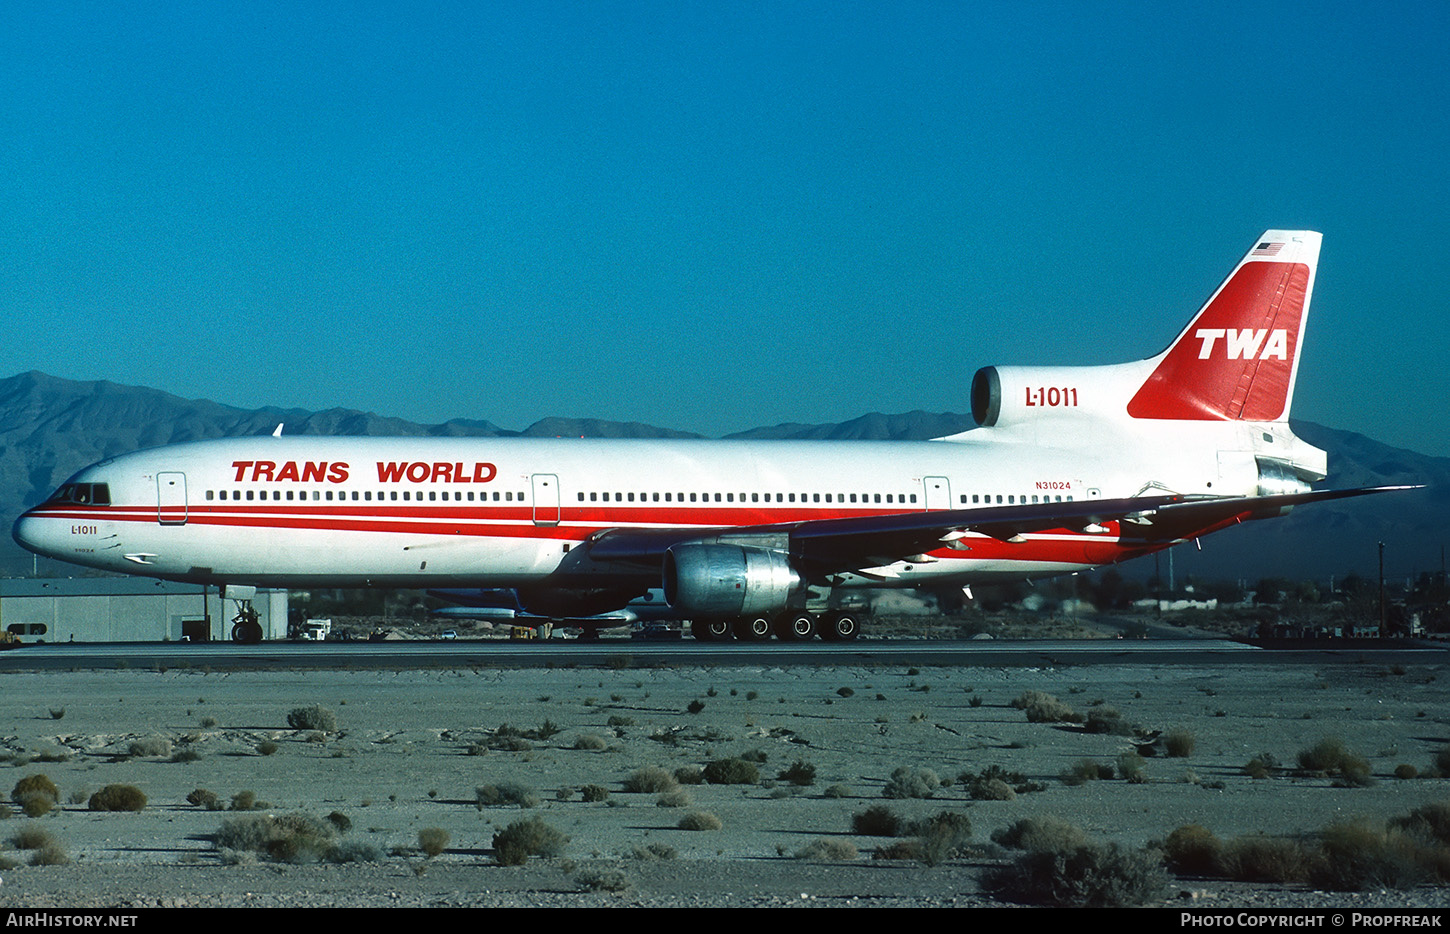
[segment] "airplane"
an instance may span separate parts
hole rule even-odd
[[[231,438],[174,445],[113,457],[81,470],[14,524],[15,541],[35,553],[107,571],[218,586],[242,607],[233,639],[261,639],[250,604],[256,588],[357,587],[510,590],[522,615],[544,618],[610,618],[655,589],[698,639],[853,640],[862,622],[839,598],[852,588],[942,588],[1078,572],[1144,555],[1250,520],[1282,515],[1299,505],[1392,489],[1312,490],[1327,475],[1326,453],[1298,439],[1287,424],[1322,240],[1316,231],[1266,231],[1165,350],[1142,361],[1096,366],[986,366],[973,375],[969,401],[977,428],[930,441],[651,440],[494,438],[448,439],[281,436]]]

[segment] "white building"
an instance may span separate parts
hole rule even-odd
[[[235,600],[222,600],[217,588],[137,578],[0,579],[0,627],[26,642],[140,642],[229,640],[238,605]],[[265,640],[286,638],[289,594],[284,590],[259,590],[253,602]]]

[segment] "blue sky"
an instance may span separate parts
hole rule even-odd
[[[639,421],[716,435],[769,423],[839,421],[873,411],[967,411],[970,374],[982,364],[1119,362],[1159,351],[1266,227],[1315,228],[1326,236],[1294,415],[1430,453],[1450,456],[1447,295],[1450,155],[1450,5],[1436,3],[1114,4],[930,3],[270,3],[10,4],[0,8],[0,304],[8,323],[0,377],[35,368],[70,379],[107,379],[240,406],[350,407],[427,422],[467,416],[518,429],[549,414]]]

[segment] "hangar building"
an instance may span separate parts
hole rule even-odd
[[[0,579],[0,627],[26,642],[132,642],[191,641],[229,641],[237,602],[220,598],[217,588],[137,578]],[[265,640],[282,639],[287,636],[288,594],[286,590],[258,590],[253,602]]]

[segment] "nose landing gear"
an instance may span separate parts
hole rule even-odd
[[[233,626],[231,632],[232,641],[243,644],[259,644],[262,640],[263,632],[259,620],[259,614],[252,605],[251,600],[242,599],[236,601],[238,605],[238,612],[232,619]]]

